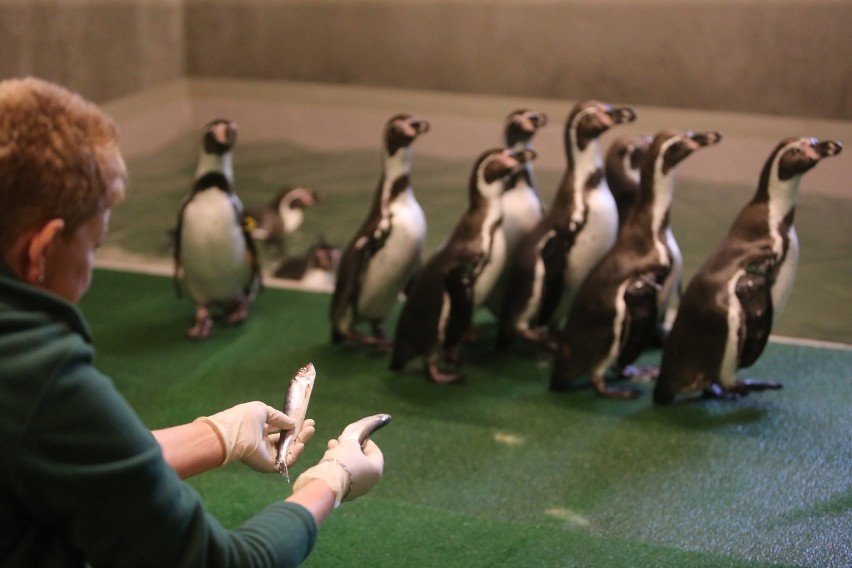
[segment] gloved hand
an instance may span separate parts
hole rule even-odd
[[[274,465],[276,450],[276,444],[280,435],[280,431],[294,428],[294,421],[282,412],[258,400],[238,405],[208,417],[199,417],[195,421],[203,421],[212,427],[222,442],[225,452],[225,458],[222,465],[238,459],[260,472],[276,472]],[[303,427],[288,457],[288,467],[297,460],[302,450],[314,433],[314,421],[309,419],[304,422]]]
[[[382,477],[384,461],[382,452],[374,442],[368,440],[362,450],[357,440],[351,439],[342,440],[333,439],[328,442],[328,448],[319,463],[302,473],[296,480],[292,490],[297,491],[311,480],[318,479],[326,483],[335,494],[335,509],[343,501],[350,501],[368,492]]]

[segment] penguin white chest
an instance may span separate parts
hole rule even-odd
[[[224,191],[213,188],[198,192],[184,208],[181,229],[181,261],[184,271],[184,281],[190,296],[198,303],[230,300],[237,296],[248,283],[251,277],[251,264],[244,235],[232,202]]]
[[[603,185],[587,194],[586,205],[588,212],[585,224],[578,234],[575,242],[569,253],[566,277],[566,282],[571,286],[576,288],[585,278],[591,270],[603,256],[614,244],[617,236],[618,220],[617,207],[608,186]]]
[[[371,259],[363,277],[361,292],[358,301],[358,311],[361,316],[368,319],[385,317],[392,307],[399,293],[405,285],[419,261],[426,235],[426,224],[425,215],[410,189],[396,198],[390,205],[390,229],[389,234],[382,247]]]
[[[508,253],[512,254],[520,242],[535,226],[542,217],[542,207],[541,202],[535,190],[528,185],[525,180],[521,179],[518,184],[506,191],[501,197],[503,216],[503,229]]]

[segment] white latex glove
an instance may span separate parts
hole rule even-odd
[[[350,501],[368,492],[382,477],[384,461],[382,452],[372,440],[368,440],[362,450],[357,440],[350,439],[344,440],[333,439],[328,442],[328,448],[319,463],[302,473],[296,480],[293,486],[294,493],[314,478],[320,480],[329,485],[335,496],[335,509],[343,501]]]
[[[267,472],[276,472],[274,465],[276,451],[275,447],[280,431],[294,428],[294,421],[282,412],[258,400],[238,405],[208,417],[199,417],[194,421],[202,421],[210,425],[218,435],[225,451],[225,458],[222,465],[238,459],[258,471]],[[313,434],[314,424],[312,420],[306,420],[291,454],[294,464],[305,444]]]

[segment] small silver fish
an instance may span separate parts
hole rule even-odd
[[[339,438],[341,441],[347,439],[354,439],[358,441],[362,448],[373,433],[380,428],[388,424],[391,420],[391,415],[387,414],[375,414],[377,415],[368,416],[350,424],[345,428]]]
[[[308,363],[298,371],[290,381],[283,405],[283,412],[295,421],[295,425],[293,429],[281,433],[277,446],[277,453],[275,465],[278,472],[290,483],[289,473],[286,463],[288,454],[301,431],[304,423],[310,398],[315,380],[316,372],[312,363]]]

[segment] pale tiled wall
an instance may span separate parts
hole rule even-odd
[[[100,100],[183,75],[240,78],[296,80],[566,99],[593,98],[637,104],[846,119],[852,119],[852,0],[173,0],[40,0],[13,2],[0,0],[0,76],[29,71],[62,81]]]

